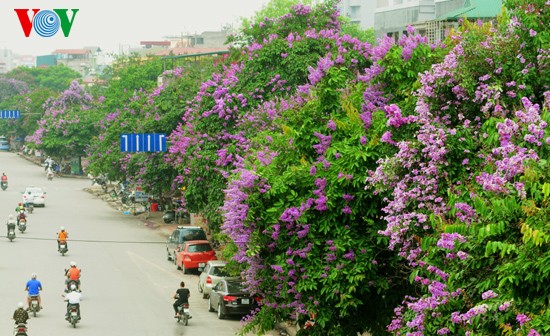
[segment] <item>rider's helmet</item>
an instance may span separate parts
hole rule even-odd
[[[23,308],[24,306],[23,302],[19,302],[18,304],[18,308]]]
[[[71,261],[70,264],[71,267],[76,267],[77,265],[75,261]]]
[[[9,214],[8,218],[10,221],[13,220],[13,215],[11,214]]]
[[[72,291],[76,291],[77,288],[75,284],[71,284],[70,288]]]
[[[59,229],[61,229],[61,231],[65,231],[65,228],[63,226]]]
[[[32,279],[36,279],[37,278],[37,274],[36,273],[32,273],[31,277]]]
[[[22,202],[19,202],[18,205],[21,206],[22,204]]]

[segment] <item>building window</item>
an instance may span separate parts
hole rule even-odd
[[[357,19],[359,18],[360,10],[360,6],[351,6],[350,9],[350,13],[349,15],[351,19]]]

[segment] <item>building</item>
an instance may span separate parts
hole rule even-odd
[[[85,47],[81,49],[57,49],[51,53],[55,56],[56,64],[62,64],[80,73],[84,77],[97,75],[96,74],[101,71],[101,67],[105,63],[102,59],[101,49],[95,45],[91,47]]]
[[[397,39],[406,32],[407,26],[412,25],[422,34],[428,35],[430,42],[445,38],[445,32],[448,28],[457,26],[460,18],[488,20],[494,18],[502,12],[502,0],[342,0],[341,7],[342,14],[349,17],[351,21],[357,23],[362,29],[374,28],[376,37],[391,36]]]
[[[0,50],[0,74],[4,74],[10,71],[14,68],[14,64],[13,60],[15,55],[14,56],[13,52],[9,49],[3,48],[5,49]]]
[[[229,50],[229,46],[225,44],[228,36],[226,31],[209,31],[199,34],[192,34],[176,36],[166,36],[170,43],[170,47],[160,51],[153,54],[158,56],[181,55],[210,54],[221,51],[225,51]]]
[[[339,5],[341,14],[342,15],[350,18],[351,22],[357,24],[363,29],[369,29],[374,27],[375,12],[377,3],[377,0],[342,0]]]
[[[56,60],[57,64],[62,64],[78,72],[84,76],[87,68],[92,68],[92,54],[90,50],[86,49],[57,49],[51,53],[56,56]]]

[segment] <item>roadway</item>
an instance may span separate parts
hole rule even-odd
[[[15,215],[15,209],[27,184],[42,187],[46,192],[46,208],[35,208],[34,213],[29,215],[27,231],[23,234],[16,230],[17,238],[11,243],[6,237],[5,224],[0,229],[0,334],[11,335],[13,328],[11,318],[18,302],[26,302],[25,284],[34,271],[43,285],[42,302],[44,309],[28,322],[30,336],[72,335],[77,333],[81,336],[178,335],[235,335],[241,327],[239,319],[218,320],[215,314],[208,312],[207,303],[197,291],[198,274],[183,275],[171,262],[166,261],[164,238],[159,231],[150,230],[134,217],[118,213],[102,201],[82,190],[90,185],[90,180],[86,179],[56,177],[53,181],[48,181],[42,168],[12,153],[0,152],[0,173],[5,172],[9,179],[9,188],[5,191],[0,191],[0,222],[5,223],[10,213]],[[70,261],[76,261],[82,270],[82,319],[75,331],[64,318],[65,304],[62,297],[64,285],[64,269],[68,268]],[[182,279],[191,291],[190,305],[193,317],[187,327],[177,323],[173,316],[172,297]],[[62,257],[57,251],[56,234],[63,225],[69,234],[69,253]]]

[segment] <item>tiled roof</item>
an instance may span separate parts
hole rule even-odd
[[[91,53],[91,51],[86,49],[58,49],[54,51],[53,50],[52,54],[73,54],[71,55],[78,54],[86,54]]]
[[[170,41],[142,41],[141,40],[140,45],[146,45],[163,46],[170,46]]]
[[[502,0],[467,0],[464,7],[455,10],[450,12],[443,15],[437,19],[444,20],[450,20],[462,18],[473,19],[489,18],[493,18],[500,14],[501,14],[503,5],[502,4]]]

